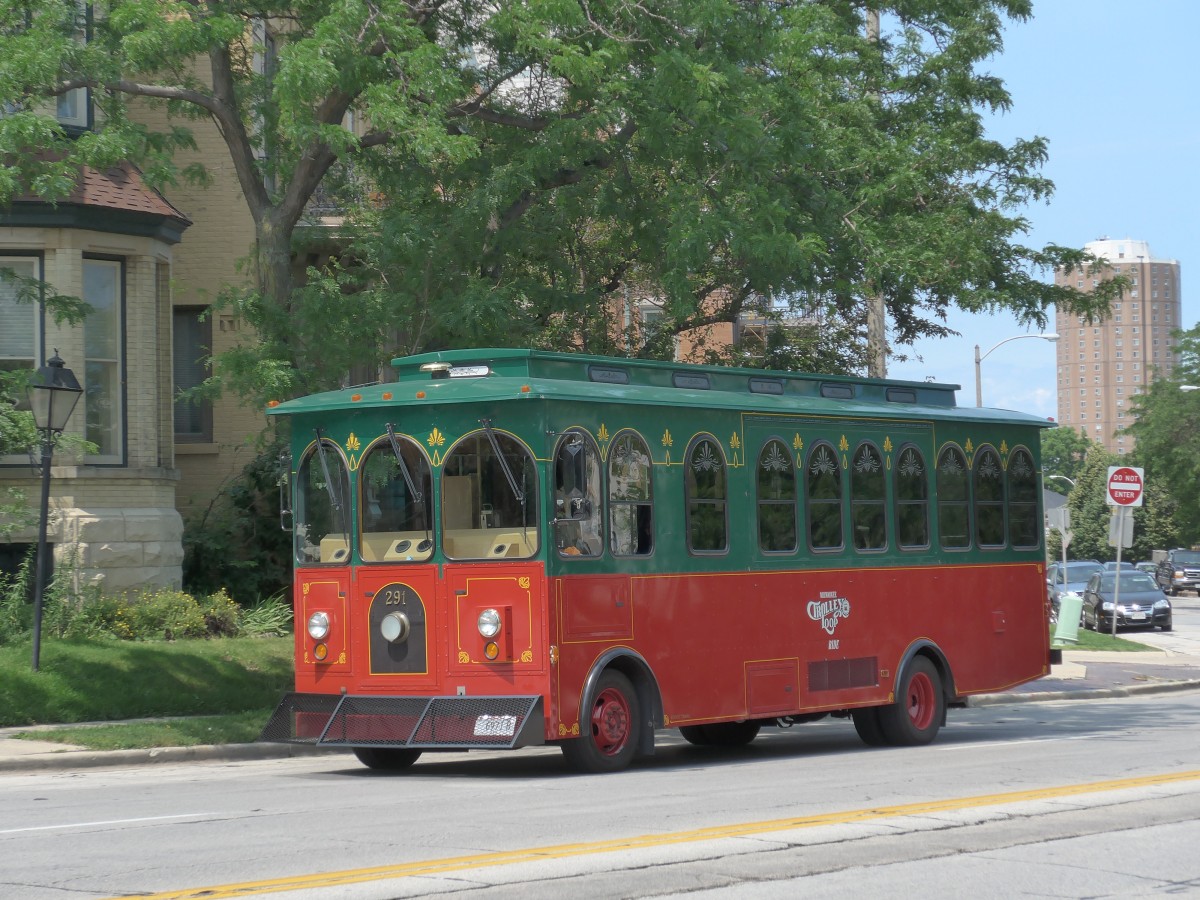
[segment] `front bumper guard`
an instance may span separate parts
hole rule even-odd
[[[261,742],[304,744],[331,747],[369,747],[435,750],[509,749],[545,743],[541,696],[477,696],[407,697],[288,693],[281,700],[257,740]]]

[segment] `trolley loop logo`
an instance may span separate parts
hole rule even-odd
[[[807,613],[812,620],[819,623],[825,632],[832,637],[840,620],[846,618],[850,615],[850,603],[847,598],[838,596],[835,591],[821,592],[819,600],[810,601],[807,606]]]

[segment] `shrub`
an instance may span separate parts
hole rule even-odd
[[[207,636],[234,636],[240,633],[240,621],[242,617],[242,610],[223,588],[205,597],[200,606],[204,619]]]
[[[241,620],[241,634],[256,636],[279,636],[291,633],[293,622],[293,610],[291,604],[284,600],[284,594],[280,592],[257,602],[243,612]]]

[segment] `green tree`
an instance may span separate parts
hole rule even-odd
[[[1145,469],[1147,481],[1159,484],[1171,493],[1175,501],[1174,523],[1176,531],[1173,541],[1159,545],[1157,549],[1180,544],[1190,545],[1200,540],[1200,457],[1196,452],[1196,437],[1200,432],[1200,390],[1182,390],[1200,385],[1200,323],[1186,331],[1176,332],[1179,362],[1169,377],[1153,381],[1144,392],[1134,396],[1131,411],[1136,421],[1125,430],[1136,439],[1136,457]]]
[[[752,314],[779,318],[781,296],[842,322],[860,343],[866,297],[883,295],[897,344],[944,333],[947,309],[1012,310],[1020,321],[1043,325],[1051,305],[1087,314],[1104,311],[1120,280],[1090,294],[1038,280],[1037,270],[1092,264],[1080,250],[1023,245],[1028,222],[1011,211],[1050,195],[1044,139],[993,142],[984,133],[983,115],[1011,103],[1001,81],[978,69],[1000,46],[1004,21],[1029,18],[1030,0],[893,0],[875,5],[885,26],[878,40],[868,39],[860,0],[664,0],[635,2],[345,0],[340,2],[110,0],[80,19],[76,3],[30,0],[0,10],[1,151],[11,163],[0,176],[0,204],[29,192],[53,201],[67,194],[79,163],[102,167],[125,157],[139,164],[152,185],[206,177],[200,167],[179,171],[173,152],[192,143],[190,126],[202,118],[220,130],[256,229],[250,290],[227,296],[256,327],[259,346],[225,361],[223,373],[276,398],[329,385],[357,364],[379,367],[394,353],[465,343],[538,344],[653,355],[668,353],[674,335]],[[295,290],[291,269],[297,224],[318,187],[350,213],[343,262]],[[87,87],[99,108],[96,131],[70,135],[47,114],[56,96]],[[638,296],[662,307],[657,328],[625,328],[625,312]],[[165,109],[169,127],[147,127],[146,105]],[[348,113],[369,126],[359,134],[342,126]]]
[[[1044,485],[1047,490],[1066,495],[1071,491],[1071,482],[1077,482],[1088,453],[1097,445],[1071,427],[1061,427],[1043,430],[1041,437],[1041,456]],[[1051,478],[1052,475],[1064,476],[1071,481]]]
[[[1071,519],[1072,541],[1068,549],[1070,557],[1078,559],[1092,559],[1103,561],[1115,559],[1115,549],[1108,545],[1108,533],[1111,508],[1106,503],[1108,466],[1117,464],[1118,457],[1096,444],[1087,455],[1074,488],[1070,493],[1068,503]]]

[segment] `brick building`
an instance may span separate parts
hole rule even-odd
[[[1132,422],[1130,403],[1154,379],[1169,376],[1177,362],[1172,331],[1182,327],[1180,262],[1154,257],[1146,241],[1101,239],[1087,244],[1085,249],[1108,262],[1105,272],[1096,274],[1056,272],[1056,283],[1089,291],[1107,276],[1122,275],[1132,282],[1122,299],[1114,303],[1110,319],[1093,322],[1061,311],[1056,314],[1055,329],[1060,338],[1056,345],[1057,371],[1058,422],[1103,445],[1108,451],[1122,455],[1133,450],[1133,437],[1118,432]]]

